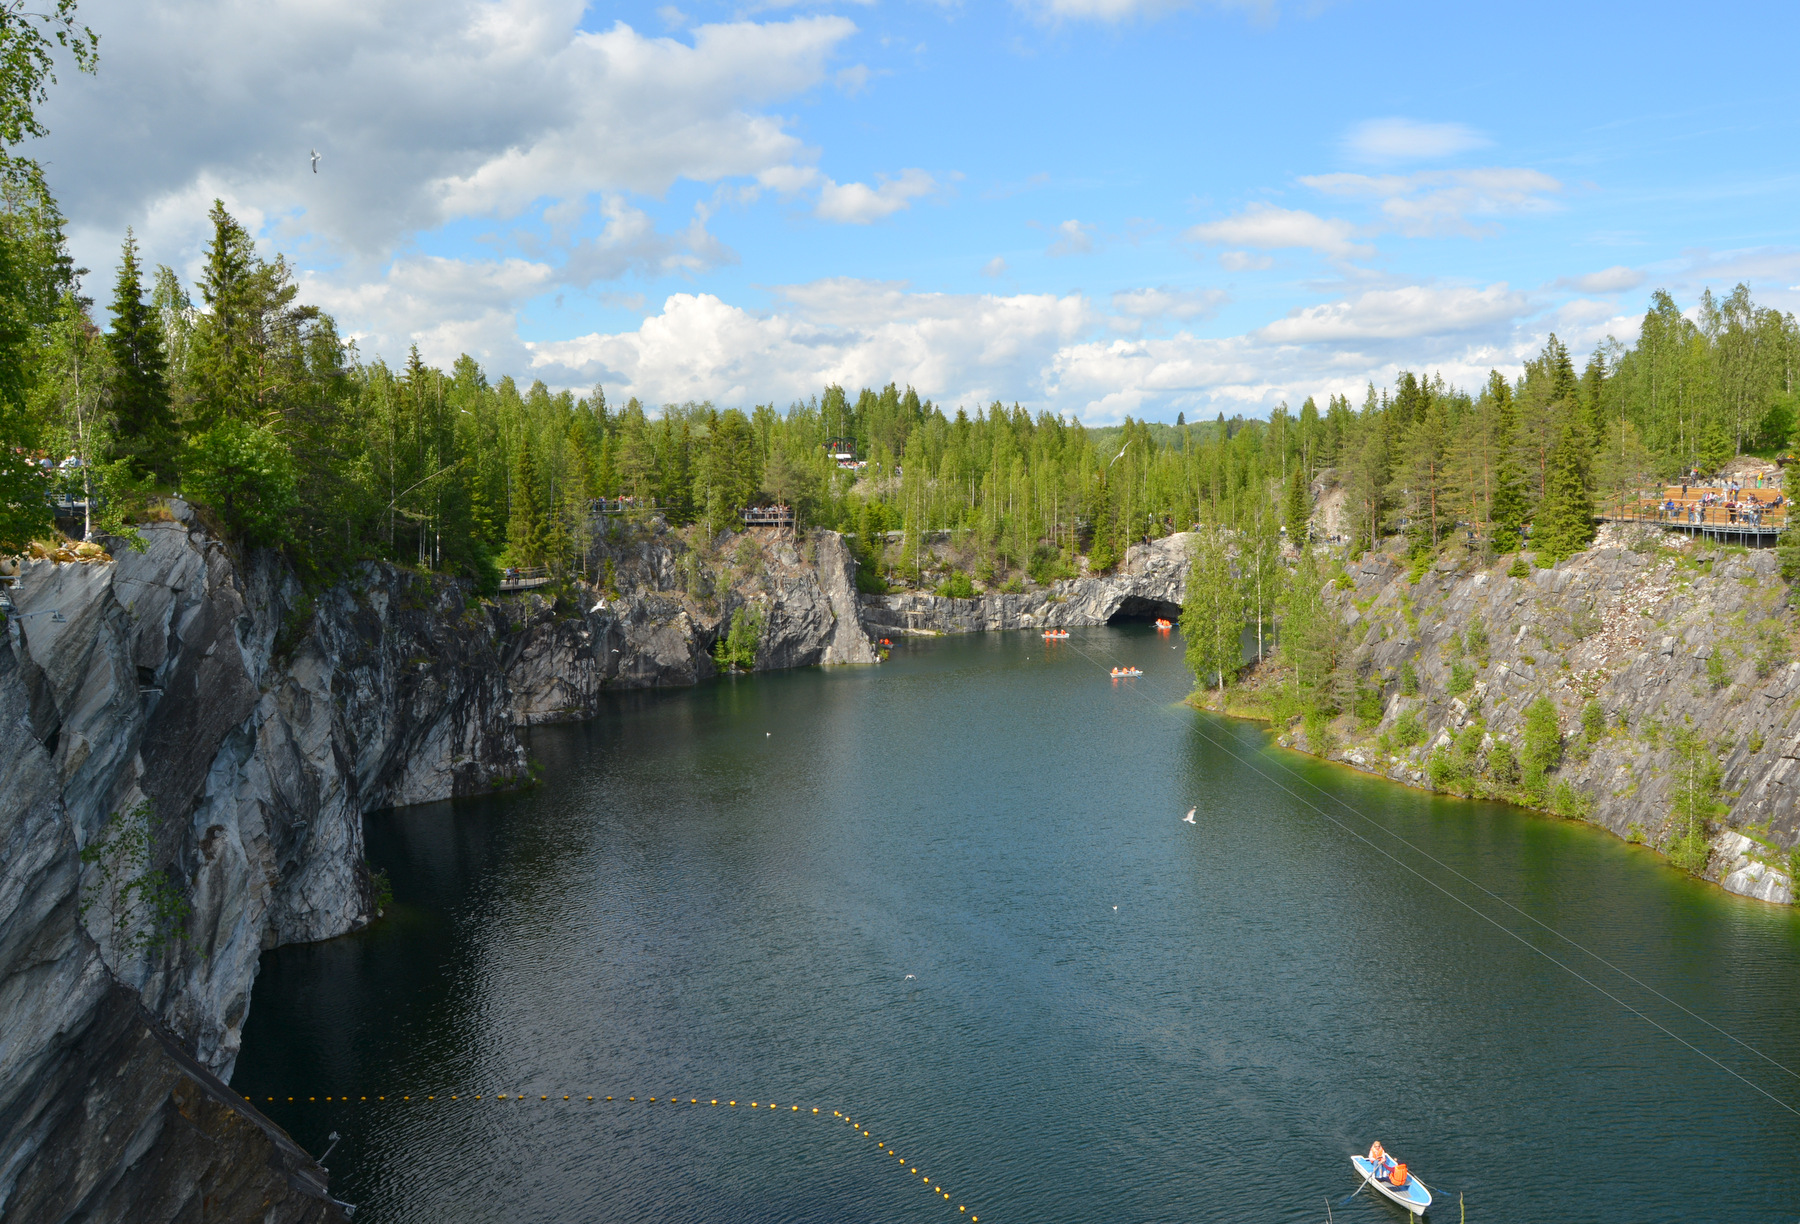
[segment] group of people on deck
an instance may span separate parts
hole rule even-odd
[[[1374,1166],[1374,1176],[1378,1179],[1384,1179],[1396,1187],[1405,1187],[1410,1177],[1405,1163],[1397,1162],[1386,1152],[1379,1141],[1374,1141],[1368,1153],[1367,1158],[1370,1164]]]

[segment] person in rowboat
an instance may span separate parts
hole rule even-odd
[[[1392,1168],[1394,1163],[1392,1158],[1387,1154],[1379,1141],[1375,1141],[1370,1148],[1367,1159],[1374,1167],[1378,1178],[1386,1176]]]

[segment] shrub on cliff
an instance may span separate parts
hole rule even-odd
[[[1674,729],[1671,736],[1675,762],[1671,795],[1672,808],[1670,834],[1663,848],[1673,864],[1694,875],[1703,871],[1710,857],[1711,848],[1707,825],[1725,814],[1728,808],[1721,800],[1722,769],[1710,744],[1690,727]]]
[[[972,580],[968,574],[959,570],[953,570],[947,579],[936,588],[936,594],[941,597],[964,599],[973,599],[976,594]]]
[[[1540,697],[1526,709],[1524,743],[1521,759],[1523,785],[1531,792],[1542,792],[1546,774],[1561,762],[1563,743],[1557,710],[1553,702],[1547,697]]]

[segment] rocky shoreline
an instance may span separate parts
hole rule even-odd
[[[1279,719],[1270,698],[1286,664],[1277,657],[1231,696],[1229,712],[1274,722],[1276,742],[1403,783],[1445,793],[1502,799],[1601,825],[1625,840],[1666,848],[1673,834],[1680,736],[1689,732],[1718,763],[1720,811],[1694,873],[1738,894],[1785,906],[1795,901],[1791,853],[1800,840],[1800,662],[1789,657],[1794,620],[1773,553],[1698,545],[1682,536],[1608,529],[1593,547],[1550,568],[1511,573],[1510,559],[1491,565],[1451,556],[1416,578],[1391,554],[1371,554],[1351,567],[1329,597],[1349,638],[1349,663],[1365,708],[1313,728]],[[1526,743],[1528,712],[1539,698],[1549,698],[1563,747],[1541,793],[1529,794],[1503,765]],[[1416,692],[1405,693],[1408,666],[1416,678]],[[1468,649],[1472,628],[1481,644]]]

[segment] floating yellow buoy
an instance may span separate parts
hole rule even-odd
[[[570,1099],[569,1094],[564,1094],[562,1098],[566,1101]]]
[[[717,1102],[716,1099],[710,1100],[710,1104],[716,1106]]]
[[[735,1100],[727,1102],[729,1106],[736,1106]]]
[[[818,1107],[817,1109],[816,1107],[811,1111],[815,1114],[819,1113]]]

